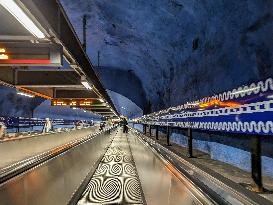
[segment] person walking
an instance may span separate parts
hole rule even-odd
[[[128,133],[128,125],[127,127],[128,123],[126,119],[127,118],[123,118],[123,133]]]

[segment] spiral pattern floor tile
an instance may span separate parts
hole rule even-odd
[[[144,204],[143,196],[140,183],[138,177],[137,172],[128,142],[126,134],[119,132],[114,138],[112,143],[108,149],[105,154],[92,177],[81,198],[78,202],[78,205],[89,204]]]

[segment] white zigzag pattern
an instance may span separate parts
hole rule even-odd
[[[147,118],[147,119],[152,120],[157,120],[161,119],[165,120],[167,119],[182,118],[196,117],[221,116],[235,114],[241,114],[252,113],[265,112],[269,112],[267,111],[273,112],[273,100],[269,101],[259,102],[256,103],[246,104],[239,107],[233,108],[228,107],[226,108],[222,108],[210,110],[201,110],[194,112],[186,111],[179,113],[181,114],[177,113],[172,115],[167,115]]]
[[[235,98],[244,97],[253,94],[257,94],[261,92],[265,92],[269,90],[273,90],[273,79],[271,78],[266,79],[268,80],[263,81],[259,81],[257,84],[253,83],[251,85],[247,86],[242,86],[236,89],[231,90],[233,91],[229,91],[210,97],[204,98],[196,102],[203,103],[208,102],[212,100],[217,100],[224,101],[231,100]],[[242,92],[237,94],[232,94],[238,92],[245,90],[249,90],[247,89],[254,89],[246,92]],[[258,88],[256,89],[253,88]]]

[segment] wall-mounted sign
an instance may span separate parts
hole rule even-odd
[[[63,50],[62,46],[58,44],[40,43],[0,43],[0,66],[11,66],[15,65],[22,66],[62,66],[62,60]]]

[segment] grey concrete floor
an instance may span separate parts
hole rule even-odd
[[[195,158],[190,158],[189,160],[206,167],[207,168],[213,171],[234,182],[239,184],[245,188],[249,188],[253,182],[252,178],[251,177],[251,173],[238,168],[232,165],[219,161],[211,159],[209,155],[206,153],[202,152],[198,150],[193,150],[193,154]],[[167,142],[166,137],[165,135],[159,134],[159,138],[158,142],[165,147],[169,149],[179,155],[183,156],[187,156],[187,148],[172,142],[172,146],[167,146]],[[265,193],[259,194],[260,195],[269,200],[273,203],[273,178],[265,176],[263,176],[263,184],[265,189]],[[156,140],[154,136],[150,137],[154,140]],[[149,136],[148,134],[145,136]]]

